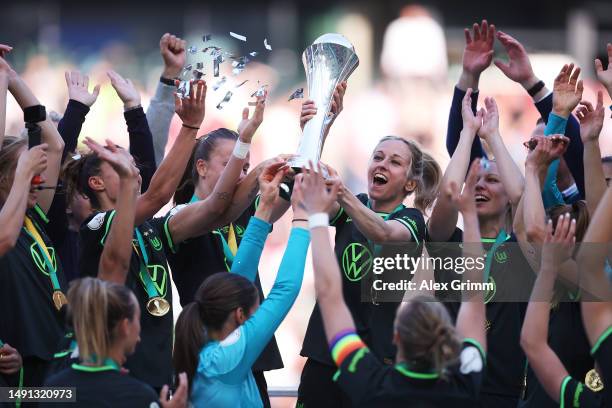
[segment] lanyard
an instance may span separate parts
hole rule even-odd
[[[503,228],[497,236],[492,246],[487,253],[484,275],[484,283],[488,282],[490,274],[490,271],[494,255],[497,249],[506,241],[510,238],[510,234],[509,236]],[[490,242],[490,239],[483,238],[481,242]]]
[[[148,271],[148,267],[149,261],[143,237],[138,228],[134,229],[137,238],[138,246],[140,250],[136,252],[139,254],[140,266],[139,276],[144,286],[148,296],[150,299],[161,295],[162,289],[156,287]]]
[[[53,265],[47,248],[38,231],[30,218],[26,216],[24,222],[24,230],[28,235],[34,242],[39,250],[47,267],[52,285],[53,291],[62,291],[57,277],[57,270]]]
[[[232,223],[229,224],[228,238],[226,240],[220,228],[212,232],[219,236],[222,244],[223,250],[224,255],[226,259],[226,263],[228,267],[228,271],[230,269],[237,251],[237,243],[235,231]],[[199,201],[199,198],[194,194],[190,200],[190,204],[194,203]]]
[[[108,358],[104,360],[103,366],[90,366],[78,364],[72,364],[72,368],[75,370],[85,372],[95,372],[108,371],[112,370],[119,371],[121,367],[113,360]]]
[[[400,204],[391,212],[387,214],[383,217],[384,222],[388,221],[391,216],[400,211],[406,208],[403,204]],[[376,244],[372,245],[374,244],[368,239],[368,243],[371,248],[373,245],[374,252],[374,256],[375,256],[379,255],[382,250],[382,245]],[[367,203],[367,208],[371,210],[371,204],[369,199]]]

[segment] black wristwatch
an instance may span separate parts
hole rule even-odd
[[[27,107],[23,109],[24,117],[24,122],[29,123],[34,123],[41,122],[46,120],[46,108],[42,105],[36,105],[34,106]]]
[[[173,79],[166,78],[162,76],[160,78],[160,82],[166,85],[171,86],[175,86],[175,80]]]
[[[539,81],[527,91],[530,96],[533,97],[540,91],[544,88],[545,84],[541,79],[540,81]]]

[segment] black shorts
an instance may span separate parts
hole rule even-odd
[[[337,367],[321,363],[312,359],[308,358],[302,371],[300,384],[298,390],[298,397],[296,406],[302,408],[348,408],[352,406],[349,398],[332,379],[337,370]]]
[[[267,383],[263,371],[252,371],[253,375],[260,394],[263,405],[264,408],[270,408],[271,406],[267,388]]]

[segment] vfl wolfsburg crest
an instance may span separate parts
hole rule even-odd
[[[490,302],[494,297],[496,293],[496,284],[494,278],[491,276],[489,276],[488,283],[490,283],[493,289],[487,291],[484,297],[484,303],[486,304]]]
[[[147,269],[151,278],[152,282],[161,297],[165,297],[167,289],[166,280],[167,282],[167,272],[164,266],[157,264],[152,265],[147,265]]]
[[[372,253],[370,252],[369,248],[360,243],[352,243],[345,248],[342,257],[342,265],[346,278],[351,281],[359,281],[366,275],[371,268],[373,261]]]
[[[44,258],[44,255],[40,253],[40,252],[35,241],[30,247],[30,252],[34,263],[41,272],[45,275],[49,276],[50,272],[47,269],[47,265]],[[55,251],[54,247],[47,247],[47,250],[51,258],[51,262],[54,269],[57,270],[57,263]]]

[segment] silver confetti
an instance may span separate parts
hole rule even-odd
[[[179,85],[176,92],[178,97],[182,99],[189,96],[190,90],[190,81],[180,81]]]
[[[265,92],[265,88],[269,86],[267,85],[268,84],[260,86],[252,95],[251,93],[251,97],[257,97],[264,96]]]
[[[228,91],[224,97],[223,100],[220,101],[216,107],[216,108],[220,110],[222,109],[224,104],[230,101],[230,100],[232,96],[233,95],[231,91]]]
[[[245,84],[245,83],[249,81],[247,80],[249,79],[245,80],[239,84],[234,87],[237,88],[238,88]]]
[[[238,75],[243,72],[245,68],[245,64],[238,63],[234,68],[232,71],[232,72],[234,76]]]
[[[201,70],[202,70],[204,66],[203,62],[198,62],[196,65],[196,69]]]
[[[189,46],[191,47],[188,47],[187,51],[191,54],[195,54],[197,52],[197,48],[193,46]]]
[[[258,54],[258,52],[254,51],[252,52],[251,52],[248,54],[252,57],[256,57]]]
[[[486,171],[489,169],[490,165],[488,160],[484,157],[482,157],[480,163],[481,168]]]
[[[212,50],[210,55],[213,56],[213,53],[221,50],[221,48],[216,46],[207,46],[209,47],[205,47],[202,51],[204,53],[209,52],[207,51]]]
[[[192,71],[193,77],[196,80],[200,80],[205,74],[199,70],[198,71],[197,69]]]
[[[213,85],[213,91],[217,91],[226,81],[226,77],[224,75],[218,82]]]
[[[290,101],[294,99],[301,99],[304,97],[303,92],[304,92],[303,88],[298,88],[292,93],[288,100]]]
[[[219,75],[219,66],[223,61],[221,56],[219,56],[215,58],[213,62],[213,73],[214,77],[218,77]]]
[[[264,40],[264,46],[267,50],[271,51],[272,49],[272,47],[268,44],[267,39],[266,37]]]
[[[230,32],[230,36],[231,36],[241,41],[247,42],[246,36],[241,35],[233,32]]]
[[[211,34],[205,34],[207,35],[203,35],[202,39],[204,43],[205,42],[210,41],[211,39]]]

